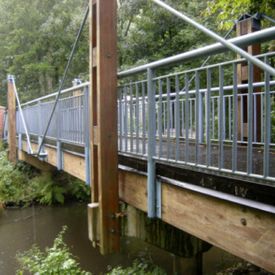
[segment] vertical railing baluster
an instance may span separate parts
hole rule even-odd
[[[89,86],[86,86],[84,89],[84,100],[83,104],[84,116],[84,125],[85,125],[84,129],[85,147],[85,174],[86,184],[89,185],[90,185],[90,137],[89,128],[90,122],[89,117],[90,119],[89,104]],[[57,115],[60,116],[60,114]]]
[[[136,134],[136,152],[139,153],[139,89],[138,84],[137,82],[135,86],[136,90],[136,102],[135,100],[136,104],[135,104],[136,106],[136,132],[135,130]]]
[[[271,134],[271,107],[270,88],[270,76],[268,72],[265,72],[265,117],[264,122],[265,126],[264,145],[264,163],[263,168],[264,172],[263,174],[265,178],[269,176],[270,162],[269,163],[270,155],[269,157],[270,151],[269,153],[270,148]],[[265,63],[268,63],[268,60],[266,56],[265,59]]]
[[[224,83],[224,74],[223,67],[221,66],[219,66],[219,114],[218,118],[219,128],[219,166],[218,164],[219,169],[222,169],[224,166],[224,149],[223,145],[224,139],[224,128],[223,130],[224,122],[223,104],[224,98],[224,87],[223,89]]]
[[[155,161],[154,156],[155,158],[156,132],[156,112],[155,87],[153,78],[155,73],[151,70],[153,69],[148,69],[147,72],[148,97],[148,109],[147,107],[148,113],[148,146],[147,169],[148,174],[147,181],[147,197],[148,217],[153,219],[156,215],[156,185],[155,178],[156,174],[155,167]]]
[[[176,145],[175,158],[177,162],[179,159],[179,151],[180,153],[179,145],[180,127],[180,110],[179,93],[179,80],[178,75],[176,75],[175,82],[176,93],[175,110],[175,122],[176,140]]]
[[[193,106],[192,108],[193,103],[193,99],[191,97],[189,102],[190,118],[190,125],[189,129],[190,127],[190,132],[189,137],[191,134],[191,138],[190,136],[191,140],[193,137]]]
[[[195,76],[195,92],[196,90],[195,99],[195,136],[195,164],[198,164],[199,160],[199,143],[203,142],[202,141],[201,139],[202,125],[202,115],[201,106],[202,108],[200,91],[199,82],[199,73],[196,69]]]
[[[248,62],[248,100],[247,98],[248,117],[247,121],[248,125],[248,129],[247,138],[248,142],[247,149],[247,173],[248,175],[252,173],[252,166],[253,148],[252,144],[253,130],[253,66],[251,62]]]
[[[210,101],[211,95],[211,88],[212,84],[211,77],[211,69],[207,69],[206,74],[207,72],[207,83],[206,102],[206,150],[207,148],[206,157],[206,165],[209,166],[211,165],[211,148],[210,129],[210,121],[211,105]]]
[[[145,84],[146,83],[142,82],[142,152],[144,156],[146,152],[146,117],[145,100]]]
[[[211,127],[212,133],[212,139],[215,139],[215,99],[213,98],[211,99],[212,111],[212,129]]]
[[[241,112],[240,116],[240,120],[241,136],[241,142],[245,141],[244,140],[244,124],[243,111],[244,95],[240,95],[241,100],[240,105],[241,105],[240,112]]]
[[[238,120],[237,122],[238,116],[238,100],[237,75],[237,65],[235,62],[233,65],[233,134],[232,153],[232,172],[235,172],[237,169],[237,148],[238,130]]]
[[[166,89],[167,97],[167,159],[170,159],[170,139],[171,121],[171,102],[170,97],[171,89],[170,80],[168,77],[166,80],[166,85],[167,91]]]
[[[181,100],[181,123],[182,121],[181,126],[182,131],[181,132],[181,136],[184,137],[185,122],[184,121],[184,102],[185,101]]]
[[[129,151],[128,150],[128,100],[127,91],[127,87],[125,87],[124,90],[124,110],[125,108],[124,117],[124,134],[125,144],[124,142],[125,146],[125,152]]]
[[[119,150],[122,151],[122,146],[123,136],[122,132],[123,134],[123,119],[122,102],[123,94],[122,89],[124,88],[119,88],[118,94],[119,98],[119,111],[118,109],[119,117],[118,115],[119,121]]]
[[[253,101],[253,119],[252,117],[253,123],[253,142],[257,142],[257,94],[253,93],[252,99]]]
[[[226,102],[226,98],[224,95],[223,100],[223,105],[222,103],[223,112],[223,138],[225,141],[226,133],[226,108],[225,104]]]
[[[159,143],[159,157],[162,157],[162,145],[163,139],[162,135],[163,129],[163,123],[162,118],[163,110],[162,106],[163,102],[162,97],[162,82],[161,78],[158,82],[159,90],[159,94],[158,109],[159,107],[158,114],[158,125]]]
[[[189,160],[189,81],[188,76],[189,75],[185,74],[185,162],[187,163]]]
[[[263,143],[264,143],[264,101],[263,94],[262,91],[260,95],[261,109],[261,138],[260,142]]]
[[[131,83],[130,85],[130,152],[133,152],[133,122],[134,124],[133,119],[133,88]]]
[[[232,114],[232,110],[231,101],[232,97],[230,95],[228,98],[228,140],[230,140],[231,142],[232,138],[232,120],[231,118]]]

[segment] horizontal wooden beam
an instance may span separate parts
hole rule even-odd
[[[72,154],[66,151],[62,153],[63,155],[63,168],[62,170],[84,181],[85,181],[86,177],[85,170],[85,159],[79,155]],[[39,161],[42,163],[47,163],[55,167],[57,167],[57,151],[55,147],[44,145],[45,149],[47,153],[47,156],[44,161]],[[27,152],[27,144],[24,140],[22,143],[22,150],[26,152]],[[32,143],[32,147],[34,151],[35,152],[38,148],[38,144],[34,143]]]
[[[25,162],[42,171],[54,171],[56,168],[48,163],[47,162],[43,162],[41,161],[37,158],[33,156],[32,156],[25,152],[20,150],[18,150],[18,159]]]
[[[162,183],[162,220],[180,229],[246,260],[271,272],[275,272],[275,215],[270,214],[257,210],[196,193],[188,190],[164,183]],[[120,198],[129,204],[146,212],[146,176],[124,171],[119,171]]]
[[[270,214],[236,204],[217,199],[168,184],[162,182],[162,219],[163,221],[214,245],[267,270],[275,273],[275,215]],[[146,175],[138,174],[134,172],[119,170],[119,195],[121,200],[145,212],[147,211],[147,193],[146,186],[147,180]],[[65,171],[81,179],[85,179],[85,164],[83,158],[83,165],[80,161],[81,157],[64,152]],[[54,165],[56,157],[56,152],[55,148],[46,147],[48,158],[48,162]],[[26,144],[23,144],[23,150],[26,150]]]

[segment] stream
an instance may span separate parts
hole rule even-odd
[[[169,275],[175,273],[175,256],[169,253],[135,239],[129,238],[123,238],[121,253],[109,256],[104,256],[100,255],[97,249],[93,248],[88,238],[87,212],[86,205],[82,204],[73,204],[69,205],[56,207],[39,207],[19,208],[0,210],[0,275],[14,275],[18,267],[18,264],[15,258],[16,252],[28,250],[35,242],[40,248],[51,247],[55,236],[61,231],[63,225],[67,225],[68,229],[64,239],[74,256],[76,256],[82,268],[95,274],[101,274],[107,271],[108,266],[114,267],[119,265],[126,266],[130,265],[135,258],[142,256],[150,257],[157,264],[166,270]],[[237,258],[217,248],[211,248],[210,251],[204,254],[203,263],[204,274],[211,275],[237,262]]]

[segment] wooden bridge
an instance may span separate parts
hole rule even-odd
[[[275,39],[275,27],[252,33],[253,17],[240,22],[236,25],[237,31],[246,26],[248,34],[229,40],[229,44],[248,48],[249,53],[259,56],[251,60],[240,57],[220,63],[179,70],[177,66],[198,58],[228,52],[227,44],[217,43],[122,72],[117,74],[115,15],[115,1],[98,1],[92,0],[90,21],[91,29],[91,82],[78,85],[62,91],[44,141],[42,137],[57,97],[56,93],[24,103],[16,110],[14,91],[16,87],[13,78],[9,78],[8,103],[8,113],[5,133],[9,143],[9,158],[15,162],[17,157],[43,170],[63,170],[91,185],[92,197],[89,206],[90,239],[99,246],[102,253],[116,252],[119,248],[120,229],[119,224],[119,200],[147,213],[149,218],[158,219],[270,271],[275,273],[275,134],[272,119],[275,103],[274,93],[275,80],[272,74],[275,52],[262,53],[254,52],[258,43]],[[253,63],[255,59],[268,67],[261,70]],[[43,154],[36,155],[41,144]]]

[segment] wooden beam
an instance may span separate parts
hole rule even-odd
[[[90,119],[91,123],[90,128],[91,138],[90,142],[91,154],[91,173],[92,203],[99,203],[99,246],[101,254],[107,254],[119,251],[119,224],[118,220],[114,218],[119,209],[118,186],[118,167],[117,144],[117,48],[116,15],[117,9],[116,4],[116,0],[90,0],[91,13],[90,24],[90,72],[91,84],[90,105],[91,115]]]
[[[63,168],[62,170],[73,176],[82,180],[85,181],[85,159],[79,155],[68,153],[70,152],[63,152]],[[53,167],[57,167],[57,151],[54,147],[50,147],[46,145],[44,145],[46,153],[47,151],[47,156],[44,161],[40,161],[36,158],[37,162],[49,164]],[[27,152],[27,145],[26,141],[22,141],[22,150],[26,152]],[[35,165],[31,162],[32,158],[27,158],[23,160],[36,167],[36,165]],[[38,144],[34,143],[30,143],[32,144],[32,148],[36,151],[38,148]]]
[[[21,150],[18,150],[18,159],[25,162],[42,171],[48,172],[49,171],[54,171],[56,168],[48,163],[46,162],[41,161],[37,158],[33,156],[32,156],[25,152]]]
[[[162,220],[182,230],[229,252],[271,272],[275,272],[275,215],[274,215],[207,196],[203,195],[174,186],[162,182]],[[141,175],[131,172],[119,171],[120,198],[129,204],[141,210],[146,211],[146,176]]]
[[[8,77],[8,90],[7,94],[8,98],[8,145],[8,158],[12,163],[16,163],[17,159],[16,152],[17,152],[16,145],[16,99],[14,91],[13,80],[12,78]]]

